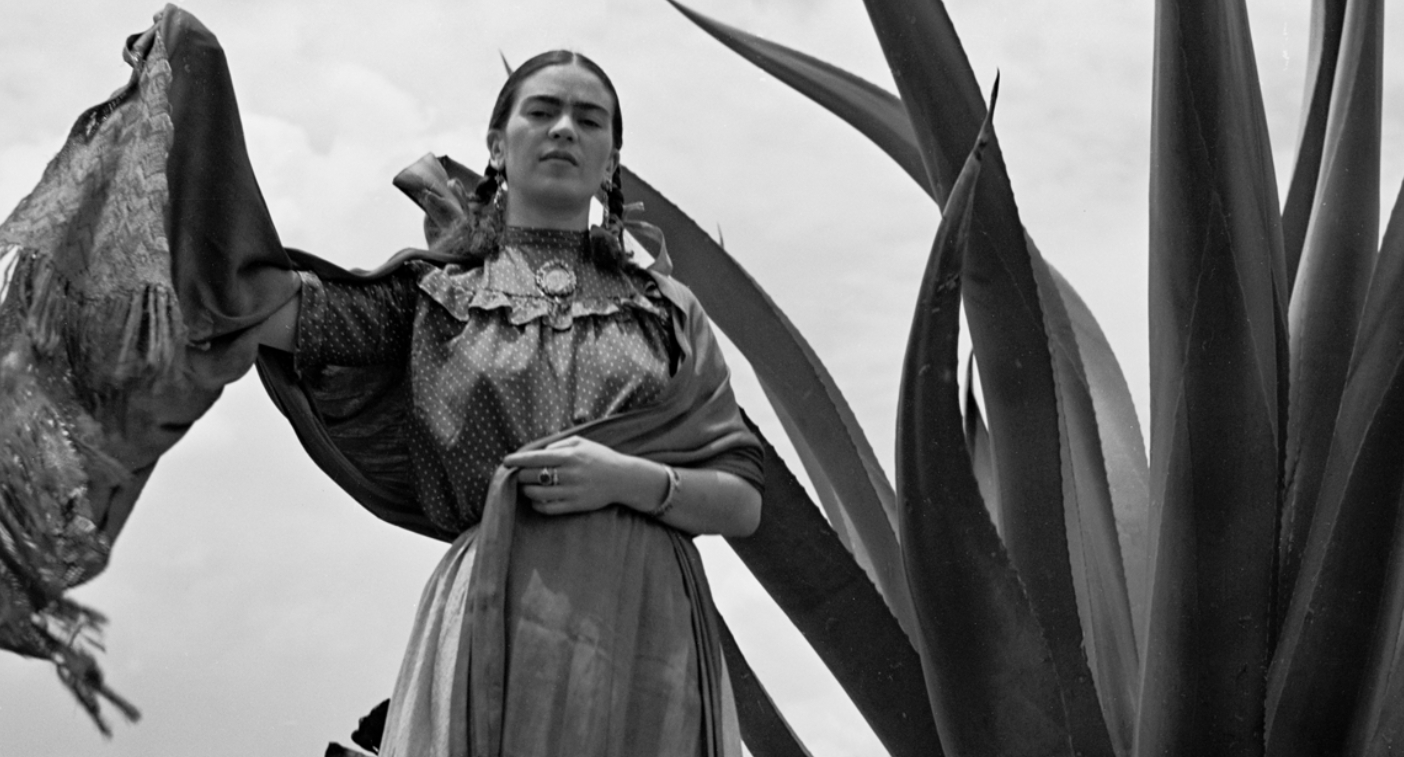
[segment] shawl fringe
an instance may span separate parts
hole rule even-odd
[[[66,589],[92,577],[106,565],[111,543],[95,523],[87,495],[91,477],[121,480],[130,475],[121,465],[98,448],[100,430],[90,416],[66,412],[43,391],[32,367],[33,346],[22,337],[0,361],[0,472],[0,614],[0,645],[20,653],[54,662],[59,677],[104,734],[111,734],[99,711],[99,697],[107,699],[130,721],[140,717],[136,709],[107,687],[90,649],[100,649],[101,614],[63,596]]]
[[[137,712],[104,686],[93,656],[101,615],[62,598],[63,591],[99,573],[154,464],[217,399],[224,385],[246,372],[258,353],[248,331],[294,296],[297,284],[284,272],[292,266],[272,225],[249,163],[226,59],[215,37],[195,17],[168,4],[145,32],[128,38],[122,56],[132,67],[132,78],[118,92],[82,114],[34,189],[0,225],[0,256],[15,258],[0,306],[0,649],[54,661],[62,679],[106,734],[96,706],[105,698],[129,718]]]
[[[167,378],[177,361],[181,319],[178,301],[170,285],[153,282],[96,297],[84,293],[58,269],[52,258],[27,249],[18,254],[11,280],[23,302],[18,304],[26,314],[25,330],[35,352],[46,358],[61,357],[68,346],[66,339],[77,336],[76,349],[68,358],[85,366],[84,375],[102,383],[88,388],[99,394],[127,389]]]

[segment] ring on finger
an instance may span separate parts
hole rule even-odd
[[[558,485],[558,474],[556,469],[552,467],[541,468],[538,474],[538,483],[543,486],[554,486]]]

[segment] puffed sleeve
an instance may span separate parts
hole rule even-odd
[[[325,281],[312,273],[301,270],[302,288],[294,358],[297,372],[314,371],[329,365],[362,366],[405,362],[408,357],[417,301],[416,270],[407,265],[400,272],[371,282],[341,282]]]

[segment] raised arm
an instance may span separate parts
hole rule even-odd
[[[299,366],[306,367],[331,364],[349,366],[402,362],[408,353],[417,296],[417,273],[405,267],[392,274],[368,281],[325,280],[311,273],[288,272],[297,279],[298,290],[294,297],[257,327],[259,343],[284,351],[296,353]]]

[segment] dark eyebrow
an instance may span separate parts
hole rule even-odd
[[[556,107],[562,107],[568,103],[565,99],[551,95],[539,94],[526,97],[523,104],[531,102],[538,102]],[[594,102],[586,100],[570,100],[570,104],[577,109],[589,111],[596,111],[608,114],[608,109]]]

